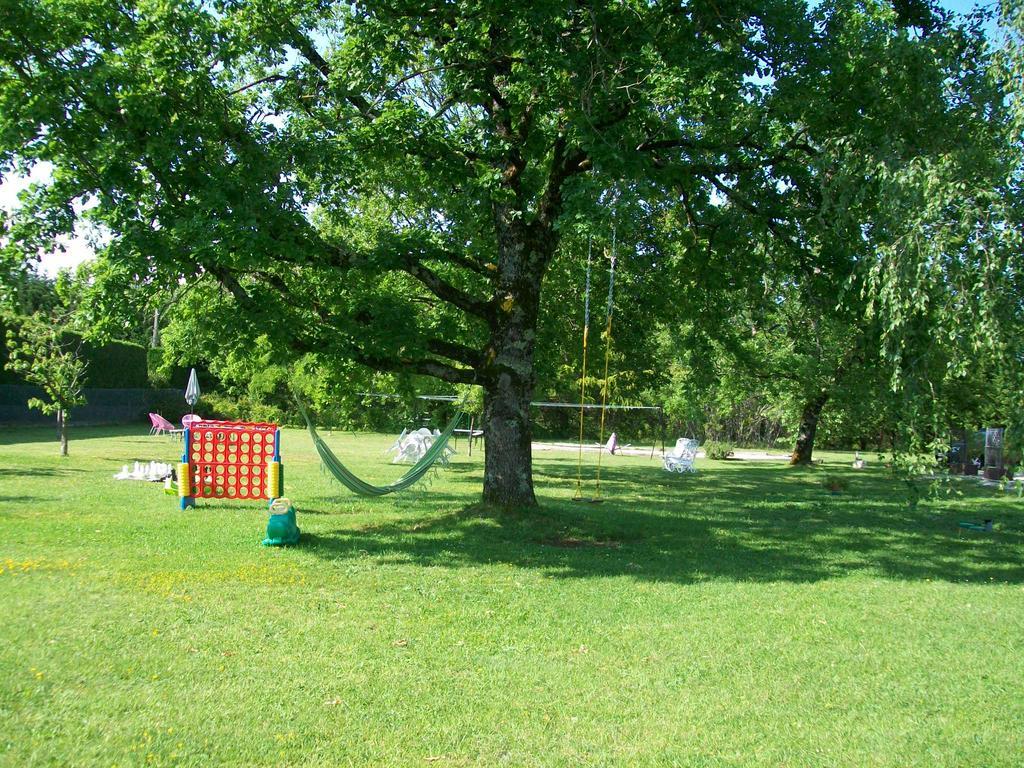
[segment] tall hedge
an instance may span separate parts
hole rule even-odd
[[[146,388],[150,386],[148,377],[146,348],[140,345],[127,342],[115,341],[100,345],[84,342],[79,334],[66,332],[63,339],[69,343],[82,342],[81,352],[88,365],[85,387],[94,388]],[[24,380],[19,376],[6,370],[5,365],[8,358],[7,327],[0,318],[0,384],[25,384]]]
[[[95,346],[86,342],[82,348],[83,357],[88,361],[88,366],[86,386],[96,388],[146,388],[150,387],[148,374],[146,348],[140,345],[127,342],[114,341],[100,346]],[[81,339],[77,335],[68,334],[69,341]]]
[[[148,362],[148,376],[150,385],[159,388],[167,388],[184,389],[188,381],[191,368],[175,364],[171,366],[164,366],[164,348],[149,348],[147,352]],[[205,392],[210,390],[214,387],[215,383],[204,368],[200,367],[196,370],[199,376],[201,389]]]

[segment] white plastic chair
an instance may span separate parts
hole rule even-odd
[[[395,452],[400,452],[408,433],[408,429],[403,429],[403,430],[391,446],[383,451],[383,454],[386,455]]]
[[[420,460],[442,433],[437,429],[431,430],[425,427],[409,432],[403,432],[385,453],[395,453],[392,463],[414,464]],[[455,454],[455,449],[448,443],[437,461],[443,466],[447,465],[451,456]]]
[[[694,464],[699,446],[699,441],[688,438],[679,438],[674,449],[663,457],[663,466],[666,471],[682,473],[689,472],[696,472]]]

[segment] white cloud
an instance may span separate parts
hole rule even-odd
[[[63,252],[56,252],[42,255],[39,265],[40,271],[50,276],[54,276],[63,268],[74,267],[94,257],[95,253],[89,242],[84,229],[79,227],[71,236],[62,237],[60,241],[64,248]],[[47,182],[52,172],[52,164],[42,162],[35,165],[27,176],[12,174],[0,180],[0,207],[9,212],[15,210],[19,205],[18,194],[34,182]]]
[[[50,179],[52,171],[52,164],[44,162],[35,165],[27,176],[11,174],[4,178],[0,184],[0,208],[10,211],[18,207],[19,203],[17,195],[29,186],[33,182],[44,182]]]

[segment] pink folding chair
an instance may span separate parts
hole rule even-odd
[[[202,421],[202,417],[194,414],[187,414],[183,416],[181,421],[183,428],[188,429],[192,423]]]
[[[158,414],[151,413],[150,416],[153,427],[152,434],[166,434],[169,436],[180,436],[184,430],[176,428],[173,424]]]

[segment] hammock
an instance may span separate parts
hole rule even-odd
[[[398,480],[388,485],[376,486],[362,480],[348,470],[320,437],[306,410],[297,395],[293,393],[299,410],[303,417],[318,453],[326,470],[345,487],[358,495],[367,496],[379,496],[407,489],[423,478],[444,451],[448,441],[463,416],[462,411],[456,414],[443,432],[439,435],[421,458]]]

